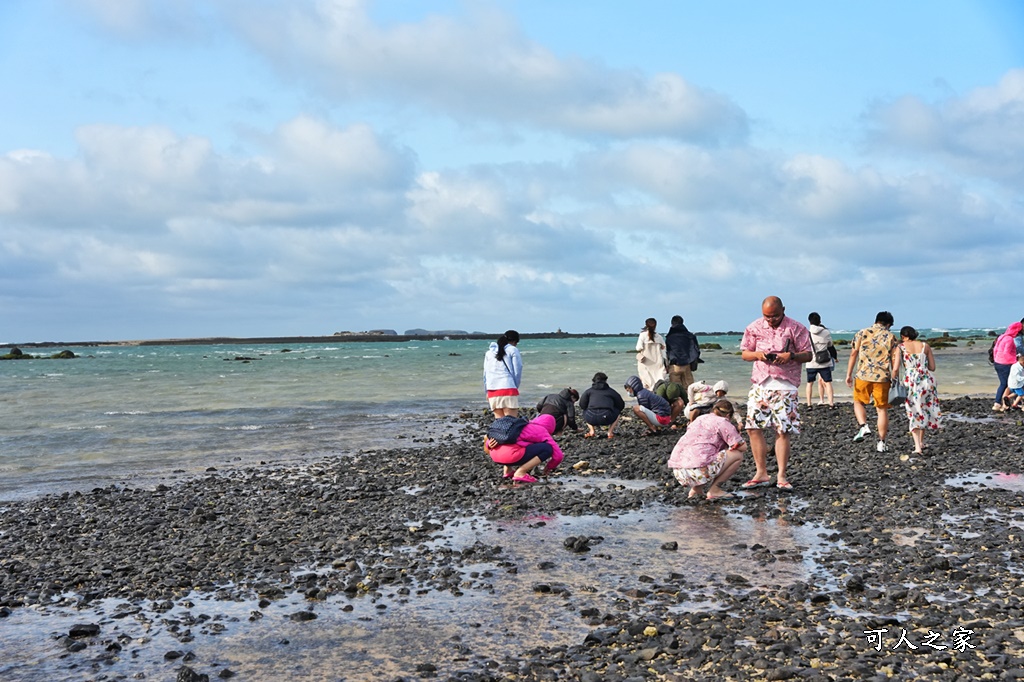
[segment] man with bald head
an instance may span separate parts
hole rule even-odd
[[[813,355],[809,331],[801,323],[785,315],[785,308],[780,298],[771,295],[762,302],[762,316],[746,327],[741,343],[742,359],[753,363],[745,426],[750,438],[751,452],[756,468],[753,478],[741,487],[752,488],[770,485],[770,479],[767,469],[767,445],[764,430],[771,427],[775,433],[775,451],[778,468],[776,485],[781,490],[791,490],[792,486],[787,477],[787,468],[790,452],[790,435],[799,433],[799,386],[801,378],[801,365],[811,360]]]

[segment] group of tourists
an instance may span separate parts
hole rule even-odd
[[[722,380],[711,386],[693,379],[693,372],[701,362],[699,342],[677,314],[664,338],[658,331],[656,318],[648,318],[636,344],[637,374],[626,379],[624,390],[637,401],[631,410],[644,428],[642,436],[652,435],[665,427],[676,428],[680,414],[689,422],[667,461],[676,480],[690,488],[689,496],[717,500],[735,497],[720,486],[737,472],[748,447],[739,430],[745,429],[756,471],[740,488],[751,489],[773,484],[768,468],[767,430],[773,434],[776,471],[773,485],[785,492],[794,489],[788,477],[791,437],[800,432],[799,385],[806,364],[807,402],[811,405],[812,387],[818,385],[820,403],[834,407],[833,373],[838,357],[831,335],[816,311],[808,316],[809,328],[787,315],[781,298],[772,295],[762,301],[761,315],[745,328],[740,345],[742,359],[753,364],[744,420],[737,417],[736,406],[727,398],[728,384]],[[553,437],[566,428],[577,432],[577,402],[590,439],[606,426],[608,438],[613,438],[626,404],[619,392],[609,386],[607,374],[598,371],[582,395],[570,387],[545,397],[535,406],[538,416],[529,422],[518,416],[522,361],[518,350],[519,334],[511,329],[491,343],[484,360],[484,379],[489,405],[496,418],[483,445],[494,461],[503,465],[503,475],[518,483],[535,482],[539,464],[549,473],[562,461],[562,453]],[[854,413],[858,427],[852,441],[863,442],[871,433],[866,408],[872,404],[876,414],[877,452],[887,452],[889,406],[904,404],[916,454],[923,453],[925,432],[940,428],[941,412],[937,395],[934,354],[912,326],[901,327],[898,340],[890,330],[894,323],[891,312],[878,312],[873,325],[857,332],[851,345],[845,380],[853,390]],[[1004,337],[1024,343],[1024,321],[1013,324],[995,343],[995,362],[1008,402],[998,399],[998,405],[1024,406],[1024,354],[1019,348],[1008,364]]]

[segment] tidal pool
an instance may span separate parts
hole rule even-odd
[[[173,679],[183,664],[214,679],[226,669],[245,680],[377,680],[433,672],[445,676],[542,645],[576,645],[610,613],[628,610],[642,616],[651,600],[667,606],[668,611],[722,608],[710,597],[691,598],[694,583],[729,590],[782,586],[816,577],[815,555],[828,548],[814,525],[790,525],[778,518],[754,519],[720,504],[679,507],[653,506],[611,517],[593,516],[568,517],[537,514],[515,521],[492,522],[478,517],[463,518],[435,532],[422,544],[401,548],[398,552],[420,553],[443,547],[459,549],[479,544],[501,548],[499,560],[458,566],[462,579],[458,596],[449,591],[404,589],[397,585],[355,597],[341,595],[311,602],[298,591],[261,608],[257,599],[225,602],[210,594],[194,594],[159,611],[152,602],[133,604],[120,600],[95,601],[80,609],[63,605],[13,609],[0,623],[0,678],[32,682],[110,679]],[[100,635],[79,639],[86,647],[72,653],[59,638],[80,622],[100,625]],[[591,550],[577,553],[564,547],[567,537],[587,537]],[[594,486],[620,482],[592,480]]]

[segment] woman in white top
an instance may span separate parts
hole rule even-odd
[[[655,318],[648,318],[645,323],[645,328],[640,334],[636,345],[637,357],[637,373],[644,387],[651,391],[658,380],[668,380],[666,346],[664,338],[656,332],[657,322]]]
[[[833,343],[829,330],[821,324],[820,314],[813,312],[808,316],[812,348],[812,360],[805,365],[807,375],[806,392],[806,397],[808,408],[812,403],[812,388],[819,378],[821,382],[819,386],[819,402],[823,404],[826,397],[829,406],[834,408],[834,392],[832,382],[832,369],[835,365],[832,353]]]

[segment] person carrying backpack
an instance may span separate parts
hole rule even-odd
[[[542,414],[524,424],[511,424],[511,429],[504,429],[502,435],[492,426],[484,440],[484,450],[494,462],[503,465],[503,478],[507,479],[511,478],[514,483],[534,483],[538,479],[531,474],[533,468],[546,461],[545,473],[551,473],[563,460],[564,454],[552,436],[555,430],[555,418],[548,414]],[[520,418],[505,417],[504,420],[516,419]],[[515,434],[516,427],[522,428]],[[507,439],[511,442],[500,442]],[[495,424],[503,420],[499,419]]]

